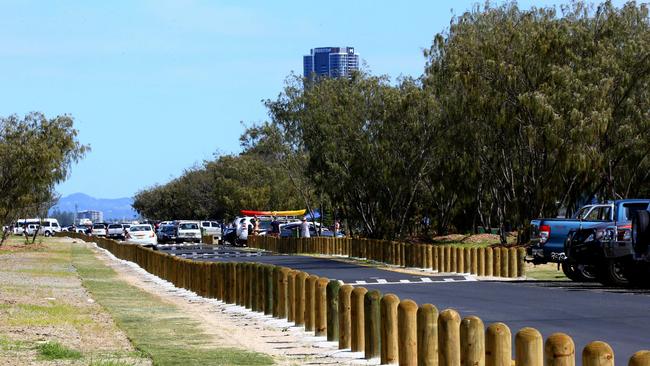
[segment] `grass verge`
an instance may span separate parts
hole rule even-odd
[[[135,347],[152,359],[154,365],[266,365],[273,364],[272,358],[267,355],[233,348],[216,348],[207,335],[202,333],[197,322],[181,313],[177,307],[132,286],[117,278],[117,274],[96,258],[90,249],[76,244],[73,248],[73,262],[84,285],[92,295],[94,299],[108,311],[121,329],[125,332]],[[97,365],[112,365],[109,363],[97,363]]]
[[[47,360],[70,359],[79,359],[83,357],[81,352],[66,347],[57,342],[52,341],[43,343],[38,346],[38,350],[41,357],[41,359]]]

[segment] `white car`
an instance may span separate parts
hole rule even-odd
[[[140,244],[147,246],[152,245],[157,245],[157,237],[151,225],[149,224],[140,224],[136,225],[131,225],[127,232],[126,241],[131,243]]]
[[[105,224],[99,223],[95,223],[97,224],[93,224],[92,229],[92,233],[91,231],[92,236],[101,236],[106,237],[107,235],[107,227]]]
[[[201,228],[203,235],[213,236],[216,237],[220,239],[222,236],[221,224],[219,222],[213,221],[201,221]]]
[[[201,233],[200,226],[198,221],[179,221],[177,224],[177,242],[195,242],[200,243],[202,238]]]

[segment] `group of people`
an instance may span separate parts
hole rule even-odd
[[[302,218],[299,233],[300,237],[307,238],[311,238],[310,230],[310,226],[306,216]],[[271,225],[271,229],[269,235],[275,237],[279,238],[281,230],[280,229],[281,222],[273,215]],[[261,230],[259,225],[260,221],[256,215],[252,220],[247,230],[254,235],[258,235]],[[340,224],[339,220],[336,220],[334,226],[335,233],[340,233]]]

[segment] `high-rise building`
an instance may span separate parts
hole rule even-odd
[[[94,223],[99,222],[103,222],[103,212],[101,211],[89,210],[85,210],[83,211],[79,211],[77,214],[77,220],[89,220]]]
[[[309,77],[313,75],[321,77],[349,77],[351,72],[359,69],[359,55],[353,47],[320,47],[311,49],[310,54],[303,57],[304,76]]]

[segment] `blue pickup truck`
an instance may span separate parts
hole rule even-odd
[[[536,264],[552,262],[558,263],[567,277],[575,281],[592,281],[597,279],[599,263],[569,261],[565,252],[565,242],[569,234],[588,229],[605,226],[614,226],[620,228],[622,236],[630,235],[631,220],[634,213],[639,210],[645,210],[650,203],[650,199],[625,199],[611,202],[587,205],[578,210],[572,218],[544,218],[531,221],[531,241],[528,250],[527,260]]]

